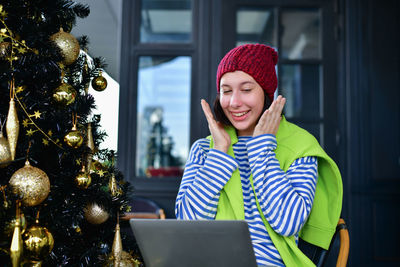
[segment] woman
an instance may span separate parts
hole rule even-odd
[[[329,158],[316,141],[308,132],[288,122],[281,115],[286,99],[281,96],[273,99],[277,84],[275,68],[278,57],[276,52],[273,48],[260,44],[247,44],[235,48],[226,54],[219,64],[217,74],[217,89],[218,93],[214,106],[216,120],[205,100],[201,100],[202,109],[207,119],[211,136],[197,141],[192,146],[176,201],[176,215],[178,219],[196,220],[239,219],[247,221],[258,265],[289,266],[312,266],[311,262],[297,247],[298,236],[303,228],[302,238],[327,249],[339,217],[341,208],[342,190],[340,174],[335,163]],[[313,207],[314,202],[319,203]]]

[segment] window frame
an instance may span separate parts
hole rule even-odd
[[[191,77],[190,120],[189,147],[196,140],[207,135],[207,125],[198,100],[202,98],[209,100],[210,84],[209,70],[211,54],[209,55],[211,48],[202,44],[209,43],[210,34],[209,29],[211,24],[210,19],[210,0],[203,1],[192,0],[192,41],[187,43],[140,43],[141,1],[123,0],[123,7],[122,32],[124,34],[121,45],[121,63],[119,119],[118,146],[118,156],[117,165],[129,182],[133,185],[136,196],[155,198],[175,198],[181,181],[181,177],[146,177],[136,176],[136,165],[137,109],[139,58],[143,56],[191,56]]]

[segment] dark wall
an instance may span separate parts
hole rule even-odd
[[[347,165],[345,186],[347,186],[347,202],[351,242],[350,261],[350,266],[399,266],[400,262],[398,237],[400,237],[400,229],[398,225],[400,214],[400,133],[399,49],[400,45],[399,32],[399,0],[347,0],[345,4],[345,60],[343,66],[346,70],[344,82],[345,92],[341,101],[345,101],[347,128]]]

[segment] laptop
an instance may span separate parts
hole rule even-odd
[[[131,227],[146,267],[252,267],[256,267],[257,265],[251,241],[247,223],[244,221],[225,221],[221,220],[211,221],[195,221],[168,219],[164,220],[152,219],[131,219],[130,222]]]

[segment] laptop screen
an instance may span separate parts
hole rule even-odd
[[[189,221],[170,219],[165,220],[147,219],[131,219],[130,224],[146,267],[214,267],[250,267],[257,266],[251,241],[247,223],[244,221]]]

